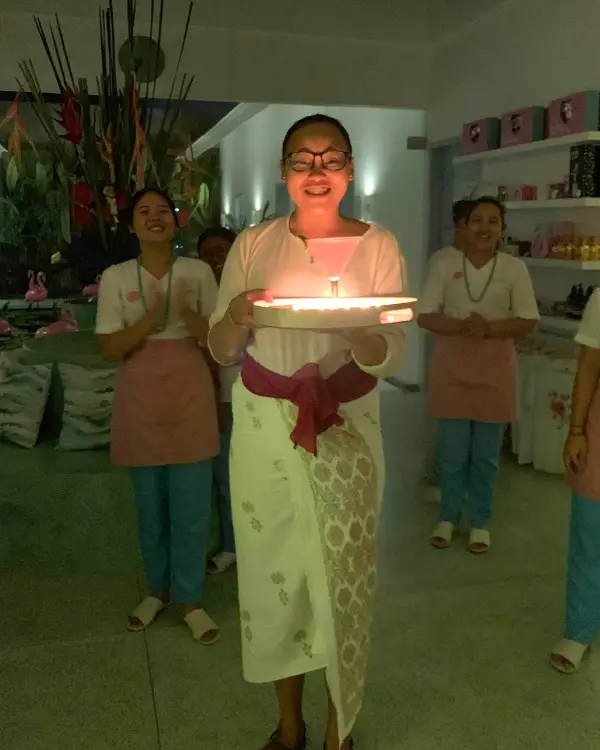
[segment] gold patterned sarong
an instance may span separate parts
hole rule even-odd
[[[244,673],[249,682],[271,682],[325,668],[332,697],[337,709],[340,741],[349,735],[362,703],[377,575],[377,535],[384,475],[383,454],[379,422],[379,396],[377,390],[358,400],[341,406],[344,425],[331,428],[318,437],[318,453],[316,457],[293,445],[289,437],[297,418],[297,408],[289,402],[254,396],[238,380],[233,393],[234,421],[230,470],[233,512],[237,545]]]

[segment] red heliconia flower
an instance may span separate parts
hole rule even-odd
[[[127,209],[129,205],[129,198],[126,193],[122,191],[118,191],[116,195],[116,201],[117,207],[119,211],[123,211]]]
[[[191,218],[191,214],[189,210],[185,208],[180,208],[177,213],[179,226],[183,228],[188,226],[190,222]]]
[[[83,206],[91,206],[94,202],[94,194],[92,189],[86,182],[80,182],[78,183],[74,183],[72,187],[72,199],[74,203]]]
[[[72,217],[75,223],[82,228],[88,228],[94,224],[94,215],[88,207],[76,204],[73,207]]]
[[[72,89],[68,88],[62,92],[62,100],[59,111],[59,122],[66,131],[62,137],[66,140],[75,145],[81,142],[83,136],[82,127],[81,108]]]

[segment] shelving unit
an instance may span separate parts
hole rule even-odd
[[[526,265],[531,267],[546,268],[554,270],[569,271],[600,271],[600,260],[588,261],[580,261],[560,260],[544,258],[522,258]]]
[[[600,143],[600,131],[592,131],[556,138],[552,138],[512,147],[497,149],[476,154],[455,157],[452,163],[457,164],[495,160],[505,160],[520,156],[525,156],[556,151],[564,150],[573,146]]]
[[[507,210],[524,210],[529,211],[544,210],[581,209],[600,209],[600,198],[590,198],[568,199],[539,200],[525,201],[509,201],[504,204]]]

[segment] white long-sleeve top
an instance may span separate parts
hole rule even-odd
[[[331,295],[329,277],[317,262],[313,264],[303,241],[290,232],[288,216],[247,229],[237,239],[229,253],[223,272],[215,311],[210,320],[210,328],[223,319],[232,300],[245,291],[264,288],[277,297],[327,297]],[[308,363],[318,363],[323,376],[327,377],[353,359],[348,342],[342,335],[310,331],[264,328],[256,330],[249,343],[247,353],[266,368],[279,374],[291,376]],[[362,238],[339,280],[339,297],[396,295],[406,289],[405,263],[395,237],[390,233],[372,224]],[[381,332],[389,348],[385,361],[377,367],[360,368],[378,377],[386,377],[397,371],[403,359],[405,336],[402,325],[381,326]]]

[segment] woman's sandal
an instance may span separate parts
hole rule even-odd
[[[207,572],[210,575],[215,575],[225,573],[236,565],[236,554],[234,553],[222,551],[213,557],[213,558],[208,561]]]
[[[148,596],[137,606],[129,616],[128,620],[127,629],[132,632],[139,632],[144,630],[152,624],[160,613],[170,606],[171,602],[166,603],[157,597],[152,596]]]
[[[205,610],[200,608],[191,611],[183,617],[190,630],[193,639],[203,645],[208,646],[216,644],[220,638],[220,632],[218,627],[214,621],[210,617]],[[208,640],[204,637],[211,632],[215,634]]]
[[[488,552],[491,546],[491,540],[490,531],[483,529],[477,529],[475,528],[471,530],[469,540],[468,551],[473,554],[484,554]]]
[[[454,525],[449,522],[440,522],[430,537],[430,542],[432,546],[438,549],[446,549],[451,546],[454,530]]]
[[[261,750],[305,750],[308,742],[307,737],[306,726],[303,722],[303,728],[301,737],[297,745],[290,749],[277,740],[278,729],[272,734],[269,741]]]
[[[576,673],[580,669],[583,659],[589,655],[591,647],[574,641],[566,639],[562,639],[554,648],[550,655],[550,663],[553,668],[560,673],[568,675]]]

